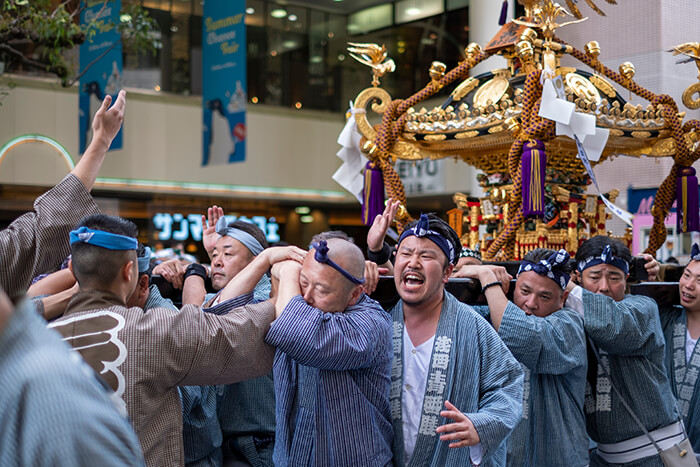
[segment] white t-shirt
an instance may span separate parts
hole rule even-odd
[[[403,360],[404,373],[402,389],[402,412],[404,447],[404,461],[407,466],[414,451],[422,410],[429,367],[435,336],[432,337],[415,348],[404,324],[403,343],[404,362]],[[475,446],[470,447],[470,459],[475,466],[481,463],[482,455],[480,443]]]
[[[427,377],[435,335],[417,347],[414,347],[404,324],[404,363],[404,373],[402,391],[402,412],[405,462],[408,463],[414,450],[419,426],[427,381]]]
[[[686,330],[686,361],[689,362],[698,339],[693,340],[688,330]]]

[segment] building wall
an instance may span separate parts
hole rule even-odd
[[[689,110],[682,105],[681,95],[686,88],[697,81],[698,70],[694,63],[676,64],[678,57],[667,51],[676,45],[699,40],[697,20],[700,15],[700,2],[690,2],[682,0],[619,0],[617,6],[597,2],[608,16],[600,17],[584,4],[580,9],[589,20],[560,29],[557,35],[582,51],[588,41],[597,40],[601,48],[600,61],[615,71],[622,62],[629,61],[634,64],[636,71],[634,79],[638,84],[657,94],[668,94],[676,101],[680,112],[686,112],[686,119],[700,119],[700,110]],[[625,207],[627,203],[627,188],[639,188],[658,187],[669,172],[673,164],[672,158],[649,158],[617,157],[593,168],[602,191],[608,191],[615,188],[620,189],[620,196],[615,204]],[[608,221],[608,228],[617,234],[623,233],[626,224],[616,218]],[[631,104],[645,107],[650,103],[633,94]],[[629,99],[629,91],[616,85],[618,91],[625,99]],[[566,65],[584,68],[585,66],[573,60],[567,60]],[[700,162],[693,165],[700,171]]]

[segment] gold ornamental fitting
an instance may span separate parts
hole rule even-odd
[[[536,40],[538,35],[536,31],[531,28],[527,28],[521,33],[520,37],[520,41],[527,41],[532,43]]]
[[[438,61],[433,61],[428,73],[433,81],[439,81],[445,74],[447,68],[446,64]]]
[[[627,80],[631,80],[634,76],[636,71],[634,65],[630,62],[625,62],[620,65],[619,70],[620,74]]]
[[[585,52],[590,56],[594,58],[598,57],[601,51],[599,43],[596,41],[589,41],[585,46]]]
[[[363,145],[362,147],[362,151],[366,154],[371,155],[377,151],[378,147],[371,141],[367,140]]]
[[[471,42],[465,49],[465,53],[468,59],[476,56],[480,54],[482,50],[481,46],[477,43],[475,42]]]
[[[517,43],[516,48],[517,53],[520,59],[525,62],[531,60],[534,56],[534,50],[531,43],[525,40],[521,40],[521,41]]]
[[[519,120],[515,117],[508,117],[504,122],[507,128],[511,133],[514,137],[521,129],[521,128]]]
[[[395,219],[401,219],[407,216],[407,211],[406,207],[402,204],[399,204],[395,215]]]

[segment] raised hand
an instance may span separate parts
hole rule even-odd
[[[367,240],[368,248],[372,251],[380,251],[382,248],[386,234],[390,226],[393,221],[399,206],[399,201],[391,198],[387,201],[383,214],[376,216],[368,233]]]
[[[126,91],[121,90],[114,104],[110,107],[112,101],[112,97],[108,95],[104,99],[100,108],[96,113],[92,121],[93,137],[94,140],[102,141],[109,146],[114,138],[120,130],[123,121],[126,102]]]
[[[207,209],[207,216],[202,215],[202,239],[203,245],[211,260],[211,254],[218,240],[219,236],[216,232],[216,224],[219,219],[224,216],[223,208],[213,205]]]

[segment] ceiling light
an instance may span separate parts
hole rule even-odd
[[[275,9],[271,11],[270,14],[272,17],[280,19],[285,17],[288,15],[287,14],[286,10],[282,9]]]
[[[246,14],[251,15],[255,13],[255,9],[251,7],[247,7],[245,11],[246,11]]]
[[[292,14],[291,13],[288,17],[288,20],[292,22],[293,22],[297,21],[298,17],[296,15]]]
[[[307,206],[299,206],[295,208],[295,212],[300,215],[306,215],[310,213],[310,208]]]
[[[309,215],[305,215],[300,217],[300,221],[303,223],[312,223],[314,220],[313,216]]]

